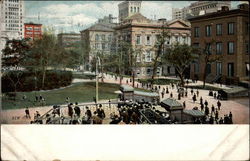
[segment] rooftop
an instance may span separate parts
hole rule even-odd
[[[183,109],[182,104],[177,101],[176,100],[171,98],[168,98],[166,99],[162,101],[161,100],[161,104],[160,102],[161,106],[166,107],[171,109],[169,110],[174,110]]]
[[[194,117],[202,117],[206,115],[202,112],[203,111],[198,110],[183,110],[184,113],[190,115]]]
[[[157,97],[160,95],[158,93],[152,92],[148,92],[138,91],[134,91],[134,94],[139,95],[151,97]]]

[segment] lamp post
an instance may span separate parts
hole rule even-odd
[[[98,103],[98,98],[99,100],[98,95],[98,79],[99,81],[98,72],[98,65],[100,65],[100,59],[97,55],[96,60],[96,103]]]

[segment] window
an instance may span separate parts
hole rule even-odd
[[[98,41],[99,41],[99,35],[97,33],[95,36],[95,40]]]
[[[249,44],[250,43],[246,42],[246,54],[249,54]]]
[[[141,58],[140,55],[137,55],[136,60],[136,62],[141,62]]]
[[[186,37],[183,37],[183,44],[187,43],[186,42]]]
[[[147,74],[149,75],[151,71],[151,69],[149,68],[147,68]]]
[[[151,36],[149,35],[147,36],[146,37],[146,41],[147,45],[150,45],[151,43]]]
[[[149,51],[146,52],[146,57],[145,62],[151,62],[151,52]]]
[[[199,43],[193,43],[193,47],[195,48],[199,48]]]
[[[95,43],[95,49],[98,49],[98,43]]]
[[[194,37],[199,37],[200,36],[199,27],[195,27],[194,30]]]
[[[102,50],[105,50],[105,43],[102,43]]]
[[[228,42],[228,54],[234,54],[234,42]]]
[[[233,77],[234,75],[234,63],[228,63],[228,75],[229,77]]]
[[[206,51],[208,55],[211,55],[212,53],[212,48],[211,43],[207,43],[206,46]]]
[[[136,12],[136,7],[134,7],[134,12]]]
[[[228,23],[228,35],[230,35],[234,34],[234,23]]]
[[[249,63],[245,63],[246,65],[246,76],[249,76],[250,74],[250,64]]]
[[[206,71],[206,73],[207,75],[211,73],[211,64],[207,64]]]
[[[217,62],[216,65],[216,75],[221,75],[222,73],[222,63],[221,62]]]
[[[207,25],[206,28],[206,33],[205,31],[206,35],[207,36],[211,36],[211,25]]]
[[[101,36],[102,40],[105,40],[105,35],[104,34]]]
[[[136,40],[136,44],[139,45],[141,44],[141,36],[139,35],[137,35]]]
[[[222,35],[222,24],[216,24],[216,35]]]
[[[175,36],[175,41],[178,42],[178,36]]]
[[[131,7],[130,10],[130,12],[133,12],[133,7]]]
[[[111,41],[112,37],[110,34],[108,37],[108,41]]]
[[[222,43],[221,42],[217,42],[216,45],[216,54],[222,54]]]

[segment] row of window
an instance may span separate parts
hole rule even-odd
[[[138,12],[139,13],[140,12],[139,7],[130,7],[130,12]]]
[[[235,23],[231,22],[232,23],[228,23],[227,30],[228,32],[227,33],[228,35],[232,35],[236,32],[235,29],[236,29],[235,27]],[[209,37],[212,36],[212,25],[206,25],[205,28],[205,36]],[[221,30],[223,29],[222,26],[223,28],[222,24],[216,24],[216,34],[217,36],[222,35],[223,31]],[[200,27],[195,27],[194,30],[194,37],[199,37],[201,36],[200,31]]]
[[[188,43],[188,38],[184,36],[174,36],[174,40],[175,42],[179,42]],[[152,36],[150,35],[146,35],[145,38],[145,44],[148,45],[152,45]],[[141,35],[137,35],[136,38],[136,44],[138,45],[142,45],[142,37]],[[170,44],[170,41],[171,37],[167,37],[169,38],[166,38],[166,43],[164,44]],[[157,40],[159,35],[158,36],[157,34],[155,39]]]
[[[94,46],[95,49],[108,50],[111,48],[111,44],[109,43],[95,43],[95,48]]]
[[[19,0],[7,0],[5,1],[14,2],[19,2]]]
[[[227,42],[227,54],[231,55],[234,54],[235,50],[235,43],[233,42]],[[215,47],[215,52],[218,56],[219,55],[223,54],[223,43],[221,42],[216,42]],[[210,43],[206,43],[205,48],[207,53],[210,55],[213,53],[212,50],[212,44]],[[245,53],[248,54],[249,52],[249,44],[247,41],[245,44]],[[194,43],[193,46],[195,47],[199,47],[199,43]]]
[[[6,23],[19,23],[19,20],[5,20]]]
[[[17,16],[5,16],[6,20],[7,18],[12,19],[20,19],[18,18],[22,19],[22,15],[21,17]]]
[[[103,35],[96,34],[95,37],[95,41],[97,41],[104,40],[102,41],[106,40],[106,35],[102,34]],[[112,39],[112,35],[108,35],[107,38],[108,41],[111,41]]]
[[[20,12],[5,12],[6,15],[17,15],[18,17],[19,13]]]
[[[216,4],[211,4],[213,5],[208,5],[200,7],[194,8],[194,11],[198,11],[211,8],[215,8],[216,6]]]

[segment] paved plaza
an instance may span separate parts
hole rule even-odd
[[[239,99],[227,100],[220,100],[222,105],[219,111],[219,118],[229,114],[231,111],[233,115],[233,124],[249,124],[249,98],[239,98]],[[213,104],[216,109],[218,100],[213,97],[208,95],[209,91],[207,90],[199,89],[199,95],[195,104],[192,99],[191,89],[188,87],[188,93],[187,97],[181,97],[181,100],[178,100],[178,95],[176,85],[173,89],[170,85],[160,85],[160,90],[158,91],[160,96],[160,101],[164,99],[169,98],[171,93],[173,94],[173,98],[182,103],[185,101],[186,105],[186,109],[192,109],[197,106],[200,110],[200,95],[203,99],[203,103],[206,99],[207,100],[209,108],[211,112],[211,107]],[[1,123],[22,124],[28,124],[34,117],[35,112],[38,111],[42,115],[44,114],[52,108],[52,106],[45,106],[43,107],[39,107],[29,108],[32,118],[30,119],[24,118],[25,114],[24,109],[5,110],[1,112]],[[111,121],[110,116],[111,112],[113,114],[119,115],[118,109],[116,104],[111,104],[111,107],[109,107],[109,103],[102,106],[102,107],[107,117],[103,120],[103,124],[107,124]],[[120,82],[119,76],[117,79],[113,76],[104,74],[104,82],[109,83],[114,83],[119,84]],[[81,114],[85,114],[86,110],[86,104],[90,104],[90,103],[94,104],[94,102],[87,103],[79,103],[79,107],[81,108]],[[132,82],[130,82],[130,78],[122,78],[122,84],[127,84],[132,86]],[[68,105],[64,104],[62,110],[63,115],[67,116],[67,106]],[[92,113],[96,110],[96,105],[88,105],[88,106]],[[161,93],[164,88],[168,88],[169,92],[167,95],[165,91],[163,99]],[[135,81],[135,87],[142,88],[141,83]],[[189,83],[189,85],[200,85],[202,84],[201,80],[196,83]],[[100,100],[99,103],[108,103],[109,100]],[[208,84],[212,86],[221,87],[219,84]],[[74,82],[85,81],[89,80],[80,80],[80,79]],[[230,88],[224,85],[223,84],[222,88]],[[195,94],[196,93],[197,89],[194,89]],[[159,85],[153,85],[155,86],[159,87]],[[176,79],[175,77],[170,79]],[[112,100],[115,102],[118,100]]]

